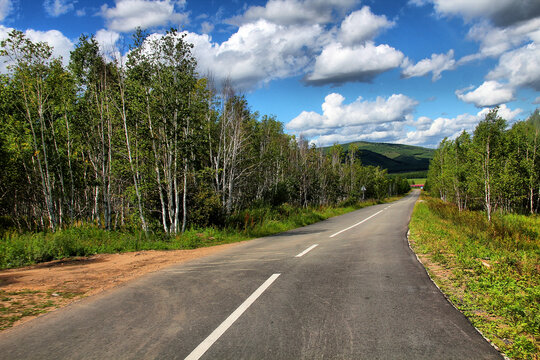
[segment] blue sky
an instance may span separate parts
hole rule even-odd
[[[124,56],[132,32],[138,25],[160,35],[171,26],[185,32],[187,40],[194,44],[193,53],[198,61],[198,69],[201,74],[211,73],[218,83],[229,78],[238,91],[245,94],[253,111],[275,116],[283,123],[288,133],[307,138],[321,146],[360,140],[399,143],[435,147],[443,137],[454,137],[463,130],[472,131],[491,106],[500,105],[500,114],[511,123],[529,116],[540,103],[540,0],[269,0],[265,1],[171,0],[0,0],[0,39],[13,28],[23,31],[34,41],[46,41],[55,47],[55,53],[67,62],[80,34],[95,35],[105,53],[111,56]]]

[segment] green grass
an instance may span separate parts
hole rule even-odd
[[[14,268],[64,258],[93,255],[99,253],[114,253],[147,250],[158,250],[191,249],[241,241],[270,235],[307,225],[361,208],[375,204],[375,201],[365,201],[353,205],[337,207],[298,208],[285,204],[278,207],[265,207],[243,211],[233,215],[227,221],[227,226],[223,229],[214,228],[190,229],[183,234],[173,237],[160,233],[150,233],[146,235],[142,232],[110,231],[91,226],[75,227],[55,232],[26,233],[20,234],[16,232],[6,233],[0,239],[0,269]],[[397,198],[393,198],[385,201],[392,201]]]
[[[426,182],[426,178],[408,178],[409,184],[425,184]]]
[[[538,359],[540,350],[540,216],[496,215],[489,224],[482,212],[459,211],[455,206],[427,197],[425,201],[417,203],[410,223],[411,235],[411,243],[418,254],[425,254],[433,262],[439,265],[444,271],[427,266],[435,281],[453,302],[471,321],[489,339],[511,358],[518,359]]]

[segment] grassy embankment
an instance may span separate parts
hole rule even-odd
[[[461,310],[479,330],[508,356],[514,359],[540,359],[540,216],[496,215],[489,224],[484,214],[470,211],[459,212],[455,206],[424,196],[424,201],[417,202],[410,224],[410,240],[414,250],[422,260],[434,280],[455,306]]]
[[[139,232],[117,231],[107,231],[94,226],[75,227],[51,233],[42,232],[36,233],[29,233],[5,232],[0,237],[0,269],[14,268],[57,259],[78,256],[85,256],[101,253],[111,253],[148,250],[192,249],[207,246],[236,242],[278,233],[317,222],[335,216],[375,204],[375,201],[364,201],[351,206],[334,207],[302,208],[293,207],[286,204],[272,208],[268,207],[243,211],[227,219],[228,226],[223,229],[214,228],[192,229],[175,237],[170,237],[159,232],[146,234]],[[398,198],[390,198],[384,202],[390,202]]]

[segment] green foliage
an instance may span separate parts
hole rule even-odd
[[[540,350],[538,339],[540,335],[540,275],[538,267],[540,263],[540,216],[508,215],[495,214],[490,223],[481,212],[459,210],[456,206],[433,198],[429,198],[416,205],[410,225],[411,244],[418,253],[428,255],[432,261],[443,265],[451,275],[445,276],[434,274],[434,279],[441,288],[481,331],[510,357],[518,359],[532,359]]]
[[[505,120],[499,117],[495,108],[478,124],[472,137],[468,133],[464,132],[454,140],[444,139],[439,146],[430,165],[426,186],[432,195],[456,204],[460,210],[467,209],[485,209],[489,221],[494,212],[512,213],[536,213],[539,209],[540,158],[539,154],[540,130],[534,126],[538,114],[538,110],[526,121],[518,121],[508,130]]]

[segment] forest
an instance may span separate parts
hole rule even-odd
[[[93,226],[109,230],[134,230],[175,235],[193,227],[226,226],[231,216],[249,208],[278,206],[285,203],[295,207],[312,207],[355,203],[365,198],[380,199],[410,190],[407,181],[398,177],[388,177],[385,170],[372,166],[362,166],[357,149],[352,145],[346,152],[339,144],[326,151],[311,146],[307,140],[286,134],[281,123],[273,116],[252,111],[244,96],[228,81],[217,85],[211,75],[202,76],[196,72],[196,61],[191,53],[192,46],[174,29],[163,35],[149,35],[138,29],[126,56],[103,53],[94,37],[81,36],[66,66],[52,55],[51,49],[46,43],[34,43],[17,30],[1,43],[0,54],[8,59],[8,73],[0,75],[0,228],[20,231],[55,231],[76,226]]]
[[[430,165],[426,187],[434,195],[446,201],[455,203],[460,211],[465,209],[485,211],[489,221],[494,212],[506,213],[537,214],[540,207],[540,114],[538,109],[526,120],[516,122],[509,129],[507,122],[498,115],[498,108],[493,108],[477,126],[472,135],[464,131],[454,140],[444,139],[436,151]]]

